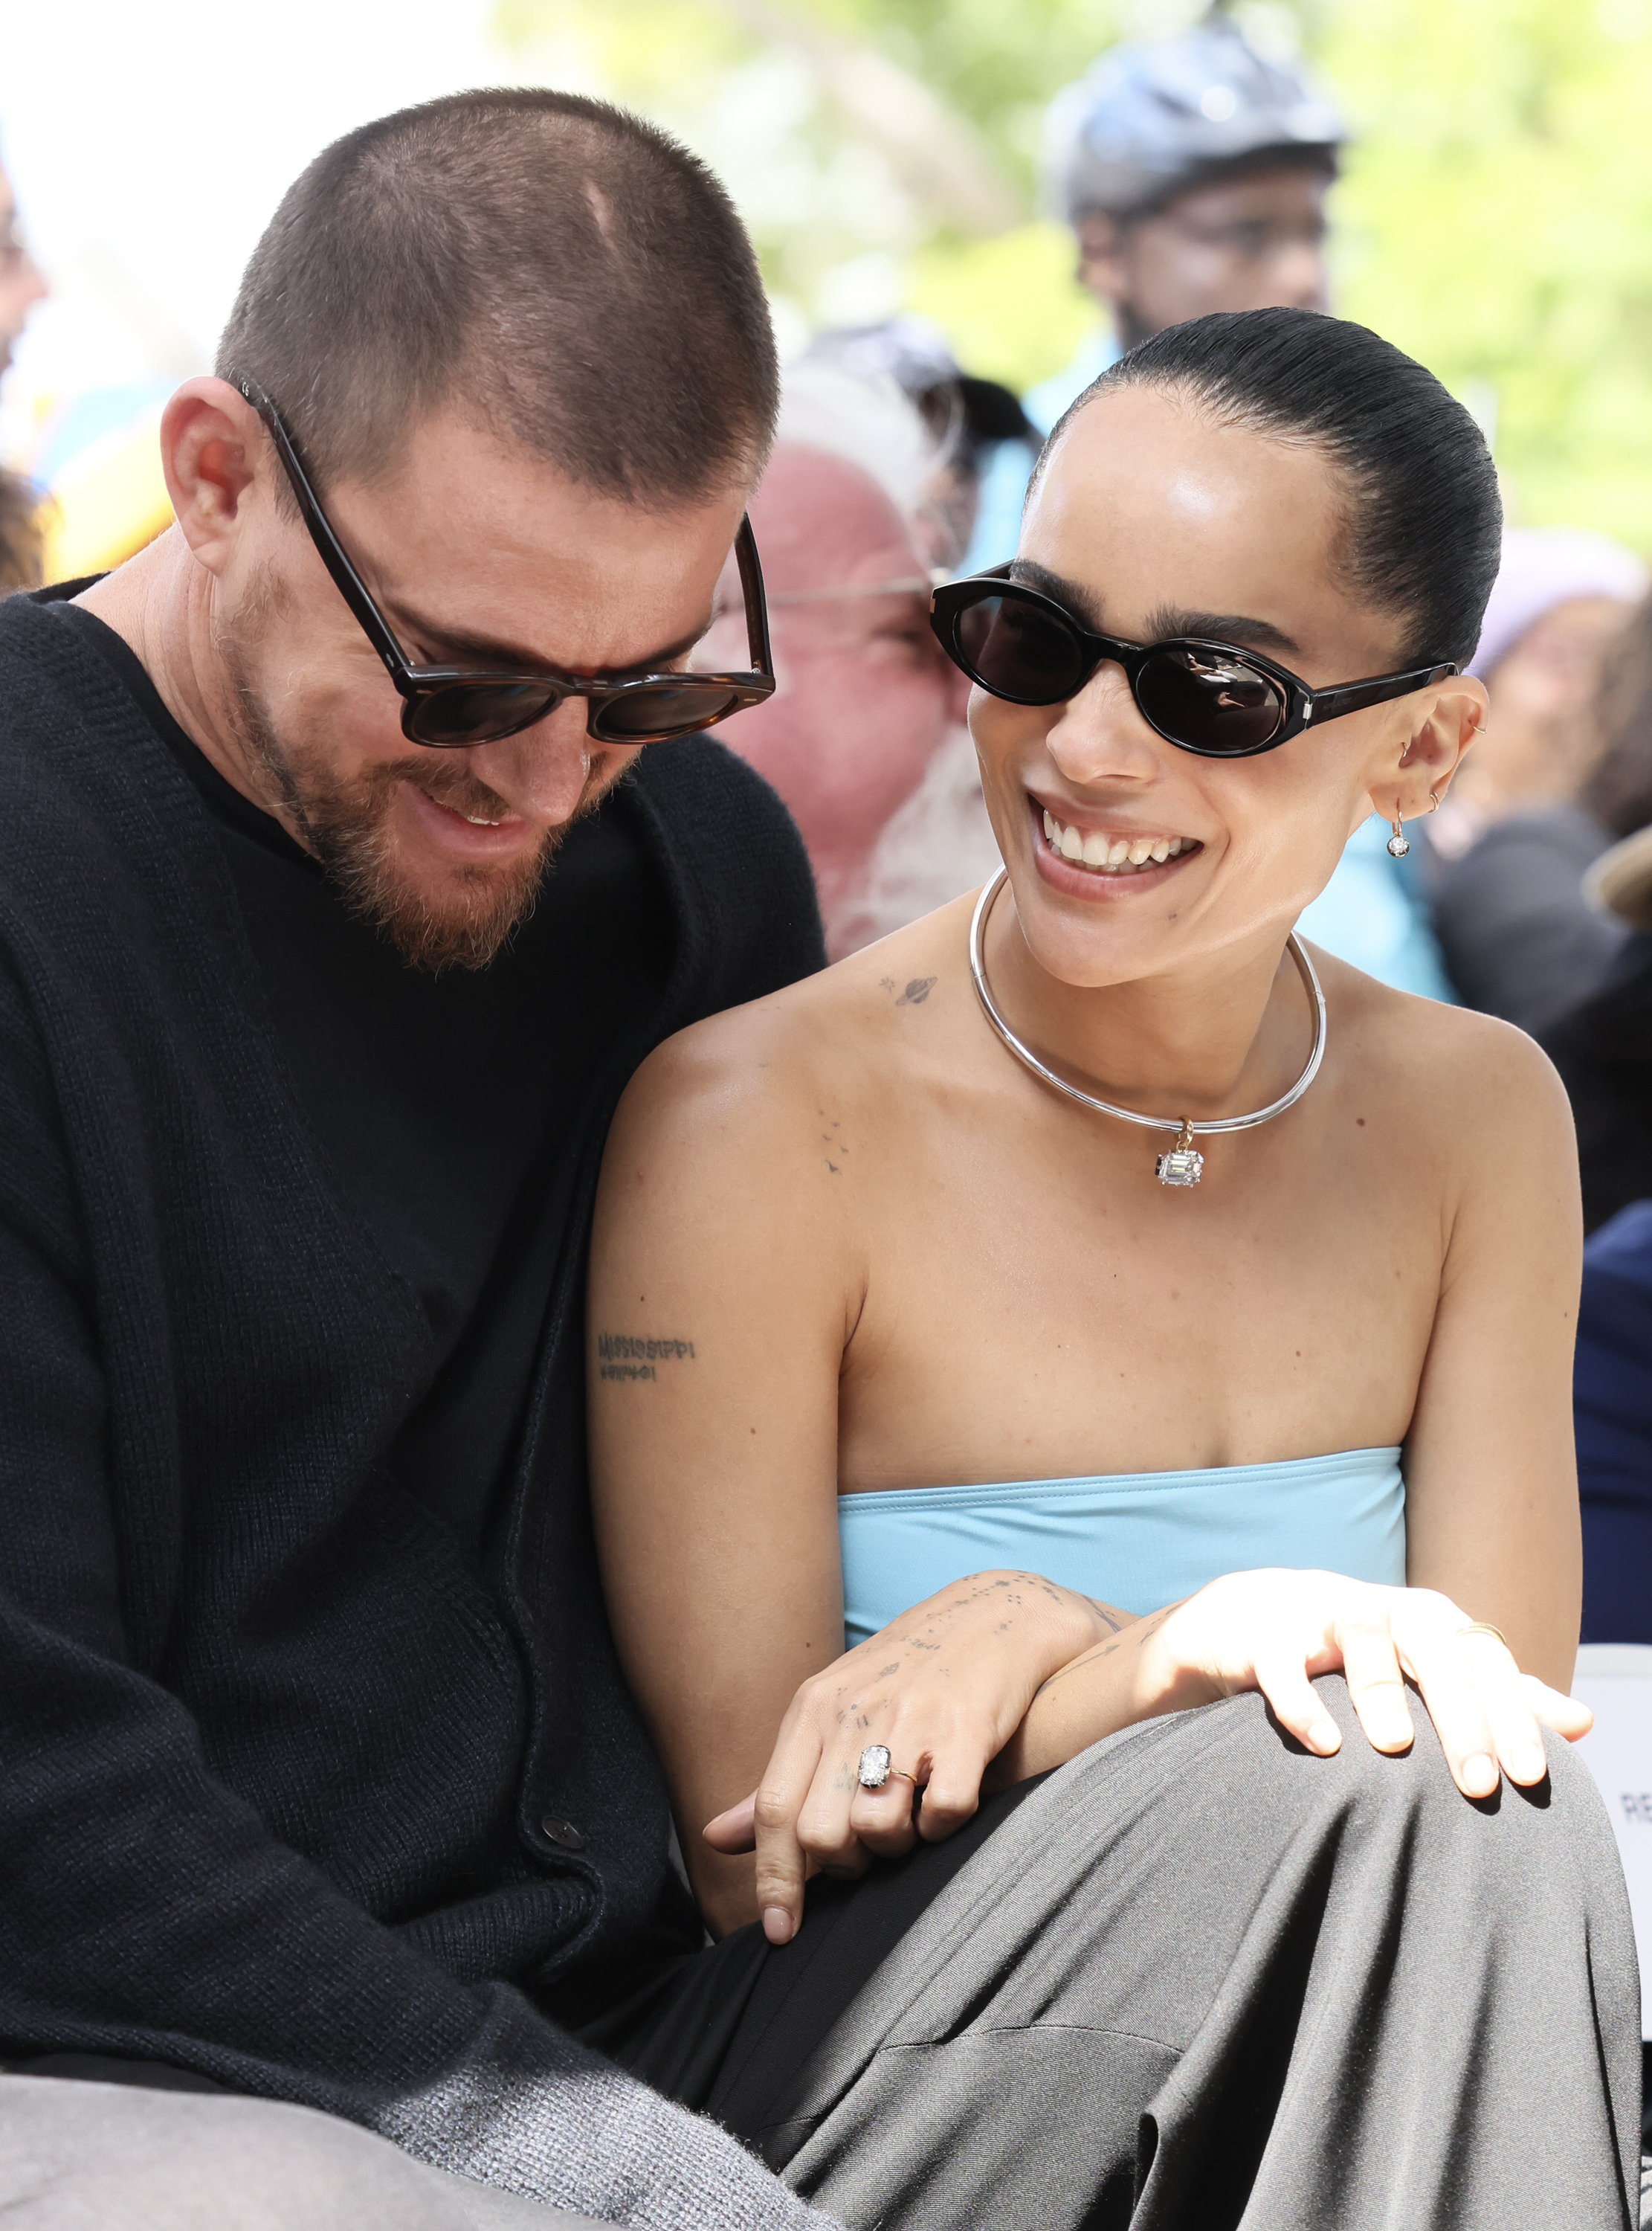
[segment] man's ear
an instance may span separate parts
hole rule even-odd
[[[1078,246],[1077,279],[1079,283],[1109,309],[1115,308],[1127,291],[1123,249],[1126,230],[1115,217],[1102,212],[1091,210],[1077,217],[1074,228]]]
[[[1393,731],[1383,753],[1386,768],[1372,783],[1369,798],[1377,812],[1388,821],[1420,818],[1443,800],[1462,760],[1487,723],[1490,702],[1483,683],[1473,676],[1455,676],[1400,702],[1409,719],[1397,737],[1403,751],[1391,757]]]
[[[245,522],[248,497],[270,472],[274,462],[260,419],[236,389],[220,378],[204,376],[186,381],[165,407],[160,427],[161,456],[169,494],[180,527],[194,555],[214,573],[225,571]]]

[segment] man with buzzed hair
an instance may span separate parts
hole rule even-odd
[[[700,730],[773,687],[745,508],[771,439],[778,386],[767,309],[750,243],[716,181],[661,134],[601,103],[529,91],[459,96],[364,127],[322,153],[286,197],[251,261],[216,365],[167,406],[161,442],[177,525],[110,577],[11,600],[0,615],[0,753],[11,801],[0,842],[0,2055],[16,2075],[0,2080],[0,2200],[51,2221],[352,2226],[545,2220],[528,2194],[633,2225],[797,2226],[818,2219],[736,2143],[579,2047],[539,2006],[704,1941],[675,1875],[661,1773],[616,1668],[588,1534],[581,1339],[584,1252],[605,1122],[633,1067],[668,1031],[819,966],[819,919],[800,841],[767,786]],[[745,561],[750,652],[722,679],[685,673],[732,545]]]

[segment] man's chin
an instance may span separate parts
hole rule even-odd
[[[458,864],[429,857],[428,847],[398,841],[396,815],[383,811],[368,821],[313,820],[308,832],[313,850],[353,913],[380,932],[409,966],[436,975],[454,967],[474,971],[487,967],[532,913],[563,831],[554,830],[532,846],[503,861]]]
[[[455,967],[475,971],[490,964],[533,910],[554,849],[554,840],[511,870],[461,870],[429,883],[390,872],[378,878],[371,893],[352,889],[346,878],[339,879],[354,909],[379,930],[409,966],[436,975]]]

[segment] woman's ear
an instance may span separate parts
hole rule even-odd
[[[234,386],[214,377],[199,377],[184,383],[165,407],[160,429],[161,456],[169,494],[182,531],[195,556],[212,572],[222,573],[228,565],[245,515],[245,498],[270,462],[258,416]]]
[[[1455,676],[1403,702],[1412,716],[1398,738],[1404,748],[1391,771],[1373,780],[1369,794],[1375,812],[1390,822],[1418,818],[1442,802],[1461,761],[1487,725],[1490,704],[1484,685],[1474,676]]]

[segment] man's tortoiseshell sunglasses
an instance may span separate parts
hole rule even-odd
[[[588,702],[587,733],[594,740],[630,747],[694,734],[770,696],[776,686],[760,564],[749,519],[743,517],[733,546],[742,586],[752,670],[740,673],[650,672],[586,676],[552,669],[518,669],[415,664],[410,660],[333,532],[274,402],[249,375],[236,370],[230,378],[264,424],[290,483],[311,539],[350,611],[382,661],[403,701],[401,728],[411,742],[435,748],[461,748],[490,742],[521,731],[545,718],[571,695]]]

